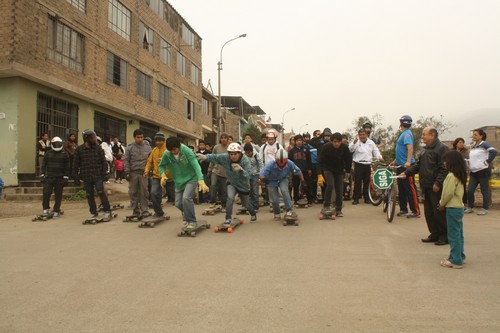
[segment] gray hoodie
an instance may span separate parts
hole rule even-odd
[[[133,172],[136,173],[143,173],[147,162],[148,157],[151,151],[150,145],[146,142],[144,142],[140,145],[133,143],[128,145],[125,151],[124,160],[124,172],[127,173]]]

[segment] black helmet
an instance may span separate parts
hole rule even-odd
[[[332,136],[332,132],[331,132],[330,128],[325,128],[323,131],[323,136],[330,136],[330,137]]]
[[[93,136],[96,136],[96,134],[93,130],[87,129],[82,132],[82,135],[83,139],[86,143],[87,140]]]
[[[152,139],[150,137],[146,137],[143,139],[149,143],[150,146],[152,143]]]
[[[165,135],[165,134],[161,132],[157,132],[154,137],[154,140],[157,141],[164,141],[166,140]]]
[[[373,128],[373,125],[368,121],[366,121],[363,125],[362,127],[363,129],[368,128]]]
[[[412,124],[412,120],[411,116],[407,115],[405,115],[400,118],[400,123],[401,125],[405,125],[406,127],[410,127]]]
[[[304,138],[308,137],[306,138],[311,138],[311,136],[309,132],[305,132],[303,135]]]

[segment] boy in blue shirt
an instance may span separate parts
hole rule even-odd
[[[286,215],[290,215],[296,218],[296,214],[292,209],[292,203],[288,187],[288,175],[291,171],[295,176],[299,176],[301,182],[304,182],[304,178],[300,168],[296,166],[293,162],[288,160],[288,154],[282,147],[275,153],[275,160],[268,162],[260,173],[260,181],[263,183],[267,183],[267,187],[269,188],[270,199],[273,207],[274,217],[275,220],[281,220],[278,187],[284,200]]]

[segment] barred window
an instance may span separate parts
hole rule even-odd
[[[159,17],[163,19],[164,5],[163,0],[146,0],[149,2],[149,6]]]
[[[194,121],[195,119],[194,114],[195,116],[195,107],[194,102],[186,98],[184,98],[184,105],[185,115],[187,119]]]
[[[192,64],[191,67],[191,80],[194,85],[198,86],[199,82],[199,68]]]
[[[128,65],[127,62],[110,52],[108,52],[107,61],[107,81],[116,85],[123,88],[127,88],[127,69]]]
[[[166,86],[159,82],[158,83],[158,104],[162,106],[167,109],[169,108],[169,95],[170,91],[169,87]]]
[[[210,114],[209,113],[209,101],[207,99],[203,98],[202,101],[202,113],[206,115]]]
[[[195,44],[195,37],[193,32],[184,24],[182,24],[182,28],[181,32],[182,34],[182,38],[186,43],[187,44],[193,48],[194,48]]]
[[[75,7],[79,9],[80,11],[85,12],[86,2],[86,0],[66,0]]]
[[[182,76],[184,77],[186,73],[186,58],[179,52],[177,52],[177,73]]]
[[[68,26],[62,23],[54,17],[49,16],[48,29],[48,58],[79,73],[83,73],[84,61],[84,36],[80,33],[74,30]]]
[[[138,70],[137,71],[137,95],[141,96],[148,100],[151,100],[151,77],[142,72]]]
[[[131,12],[117,0],[109,0],[108,13],[108,27],[122,37],[129,41],[130,41],[131,25]]]
[[[163,63],[169,66],[171,66],[171,48],[172,50],[171,44],[170,44],[163,39],[161,39],[160,44],[160,58]]]
[[[151,53],[153,53],[154,47],[154,34],[153,30],[146,26],[143,22],[139,22],[139,46],[147,50]]]

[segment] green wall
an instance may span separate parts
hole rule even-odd
[[[0,112],[2,116],[0,120],[0,176],[3,180],[5,185],[17,185],[18,159],[18,133],[19,127],[18,121],[19,117],[18,114],[19,102],[18,89],[19,81],[15,79],[6,78],[8,79],[0,79]]]

